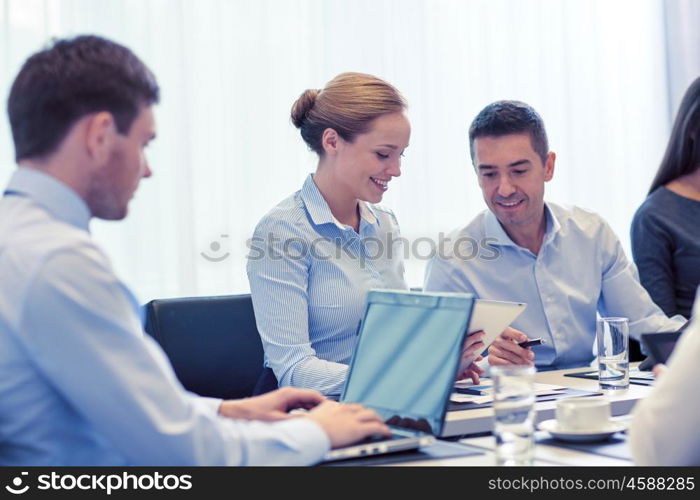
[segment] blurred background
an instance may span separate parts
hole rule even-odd
[[[689,83],[700,73],[700,0],[0,0],[0,94],[3,100],[3,117],[0,123],[0,181],[4,185],[14,169],[14,154],[5,108],[9,87],[23,61],[53,38],[88,33],[106,36],[130,47],[157,74],[163,98],[156,110],[159,137],[147,150],[154,176],[142,183],[125,222],[92,221],[92,233],[112,259],[117,272],[145,303],[152,298],[247,292],[246,244],[257,221],[276,203],[300,188],[304,179],[317,163],[288,119],[291,105],[303,89],[319,88],[341,71],[359,71],[377,75],[396,85],[408,99],[413,130],[400,178],[394,180],[382,203],[395,211],[405,238],[416,244],[407,265],[407,280],[420,287],[432,240],[466,223],[485,207],[469,159],[467,132],[471,120],[486,104],[499,99],[518,99],[529,103],[543,115],[557,163],[554,179],[547,186],[546,200],[583,206],[604,215],[629,251],[629,224],[638,205],[643,201],[662,156],[678,102]]]

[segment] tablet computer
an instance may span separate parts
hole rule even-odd
[[[524,303],[481,299],[477,299],[474,303],[472,316],[469,323],[468,332],[470,334],[479,331],[484,331],[485,335],[483,341],[486,348],[524,311],[527,305]],[[460,366],[460,371],[473,362],[474,358],[463,360]]]
[[[476,299],[474,306],[474,310],[469,325],[468,333],[473,333],[479,331],[485,331],[484,343],[487,348],[526,308],[525,303]]]
[[[647,352],[652,359],[652,365],[660,363],[666,363],[676,345],[677,341],[682,333],[680,330],[675,332],[662,332],[641,334],[641,340]]]

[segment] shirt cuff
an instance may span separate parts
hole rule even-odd
[[[302,417],[275,422],[274,427],[282,428],[284,433],[293,436],[298,447],[297,449],[299,462],[305,465],[311,465],[317,463],[322,460],[331,447],[330,439],[326,433],[319,424],[308,418]]]
[[[205,413],[217,415],[220,407],[223,401],[222,399],[209,397],[200,396],[193,393],[189,393],[191,401],[197,408]]]

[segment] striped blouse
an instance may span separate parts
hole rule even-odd
[[[360,222],[359,235],[352,227],[341,224],[334,216],[309,174],[301,190],[284,200],[263,217],[256,227],[248,257],[247,269],[257,324],[265,351],[265,365],[273,369],[280,385],[312,388],[330,395],[341,393],[355,344],[358,325],[363,313],[367,292],[373,288],[406,289],[403,260],[406,246],[400,236],[397,222],[392,211],[360,201]]]

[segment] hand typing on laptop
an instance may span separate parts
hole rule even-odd
[[[259,396],[238,400],[223,401],[219,409],[219,414],[229,418],[251,420],[275,421],[293,418],[308,418],[316,422],[328,436],[332,448],[349,445],[372,435],[387,436],[391,434],[390,430],[374,411],[357,404],[342,404],[327,399],[315,390],[286,387]],[[306,413],[288,413],[296,409],[311,410]]]
[[[343,447],[360,441],[370,436],[390,436],[391,432],[389,428],[374,411],[366,408],[359,404],[345,404],[327,400],[322,403],[308,413],[306,417],[319,424],[329,437],[332,448]]]
[[[528,365],[532,366],[535,355],[531,348],[525,348],[518,345],[518,343],[528,341],[527,335],[520,331],[508,326],[501,334],[491,345],[488,350],[489,356],[488,355],[489,364],[494,365]]]

